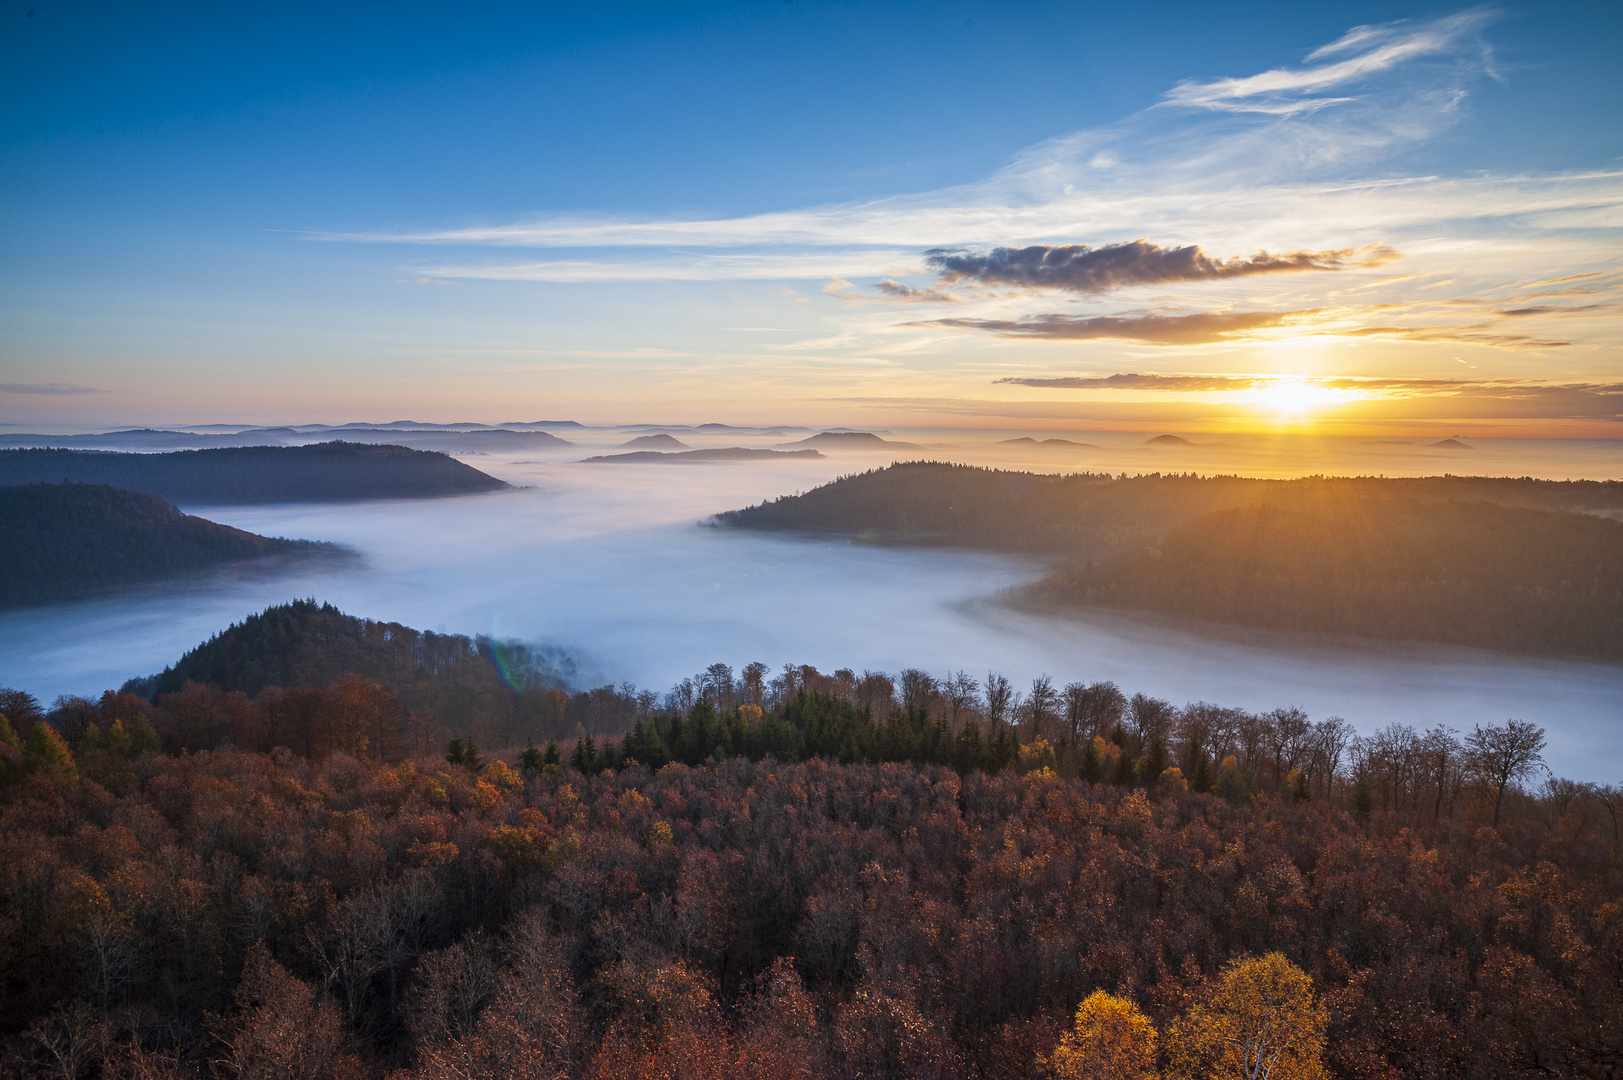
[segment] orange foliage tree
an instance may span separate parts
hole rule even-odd
[[[1178,1077],[1247,1080],[1319,1080],[1326,1075],[1323,1065],[1327,1012],[1316,1000],[1311,979],[1279,952],[1271,952],[1262,957],[1235,960],[1224,967],[1219,985],[1208,1001],[1196,1005],[1175,1024],[1169,1035],[1172,1074]]]
[[[1054,1076],[1062,1080],[1155,1080],[1156,1032],[1148,1018],[1133,1002],[1096,990],[1077,1007],[1073,1026],[1064,1036],[1047,1062]]]

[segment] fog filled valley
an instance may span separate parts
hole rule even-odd
[[[811,664],[821,670],[999,671],[1022,687],[1044,674],[1060,682],[1105,680],[1175,702],[1205,701],[1254,710],[1297,705],[1316,718],[1339,715],[1366,732],[1393,722],[1461,728],[1517,716],[1550,731],[1549,759],[1563,776],[1610,781],[1623,767],[1623,669],[1610,665],[1489,653],[1448,646],[1281,634],[1153,614],[1084,608],[1053,615],[1004,601],[1063,568],[1041,554],[866,543],[849,535],[804,536],[715,528],[711,516],[821,485],[840,476],[923,456],[1010,468],[1036,468],[1029,448],[996,437],[914,431],[882,436],[930,450],[828,449],[823,457],[689,464],[577,464],[640,437],[634,430],[564,431],[574,445],[514,458],[479,453],[460,460],[517,488],[445,499],[212,506],[183,502],[188,513],[255,534],[338,544],[360,556],[261,567],[251,563],[66,605],[0,612],[0,680],[49,701],[61,694],[92,695],[158,670],[232,622],[292,597],[313,597],[353,614],[423,629],[537,642],[573,657],[580,687],[628,682],[660,692],[711,663]],[[1301,475],[1330,469],[1433,476],[1459,464],[1458,452],[1352,441],[1215,438],[1202,445],[1146,448],[1143,436],[1075,435],[1104,447],[1041,470],[1221,471],[1249,457],[1257,475]],[[779,447],[809,434],[783,430],[671,431],[687,446]],[[1577,444],[1544,475],[1605,478],[1618,467],[1611,444]],[[1486,445],[1477,454],[1522,453],[1525,473],[1543,449]]]
[[[1516,448],[1216,440],[1206,445],[1095,433],[1088,448],[1005,441],[1024,436],[634,428],[564,430],[568,442],[443,454],[332,442],[269,451],[146,445],[147,458],[0,450],[0,469],[83,470],[77,481],[0,487],[24,512],[0,536],[34,559],[16,581],[74,580],[97,595],[0,612],[0,1053],[21,1075],[148,1078],[775,1077],[1085,1077],[1124,1061],[1136,1076],[1238,1076],[1237,1045],[1270,1045],[1275,1077],[1608,1075],[1623,1048],[1621,874],[1623,668],[1608,649],[1615,601],[1515,576],[1558,536],[1564,573],[1611,581],[1619,499],[1611,444]],[[1195,617],[1175,604],[1103,608],[1089,592],[1126,552],[1131,582],[1177,582],[1233,507],[1257,496],[1293,514],[1328,491],[1368,529],[1363,579],[1439,521],[1447,558],[1421,571],[1465,584],[1441,609],[1486,597],[1580,629],[1553,644],[1505,636],[1493,653],[1446,626],[1415,642],[1400,619],[1343,633],[1268,628],[1275,609],[1319,603],[1317,563],[1248,627]],[[1462,452],[1535,463],[1552,483],[1441,478]],[[1267,551],[1293,550],[1346,530],[1347,517],[1294,519]],[[1351,496],[1314,474],[1433,477]],[[63,537],[144,537],[141,559]],[[1196,555],[1150,559],[1179,529],[1195,529]]]

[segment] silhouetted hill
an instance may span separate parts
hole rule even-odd
[[[298,447],[238,447],[145,454],[46,449],[0,451],[0,484],[73,481],[147,492],[181,504],[236,504],[430,497],[499,490],[509,485],[439,452],[342,442],[330,442]]]
[[[0,605],[7,607],[58,602],[113,588],[207,570],[229,562],[336,549],[313,542],[267,538],[184,514],[157,496],[98,485],[76,484],[33,484],[0,487]]]
[[[623,448],[631,449],[654,450],[689,450],[691,447],[672,436],[664,433],[637,436],[622,444]]]
[[[717,516],[720,524],[744,528],[850,534],[903,543],[965,546],[1054,556],[1072,568],[1028,590],[1030,600],[1149,608],[1266,627],[1481,645],[1537,654],[1623,658],[1623,524],[1584,512],[1623,508],[1623,483],[1467,477],[1258,479],[1183,475],[1042,475],[930,463],[906,463],[839,480],[809,492]]]
[[[255,696],[268,687],[325,688],[347,675],[361,676],[387,687],[414,710],[439,716],[451,725],[465,725],[469,716],[489,707],[510,705],[514,695],[535,689],[567,689],[575,667],[568,657],[519,643],[418,630],[393,622],[379,622],[348,615],[330,604],[300,599],[250,616],[194,648],[159,674],[126,682],[124,689],[151,700],[184,687],[189,680]]]
[[[611,455],[604,455],[583,459],[582,463],[643,464],[693,464],[724,461],[823,458],[823,454],[813,449],[790,451],[737,447],[729,447],[675,452],[665,452],[645,450]]]
[[[374,444],[384,444],[453,453],[472,451],[522,451],[575,445],[569,441],[541,430],[520,431],[501,429],[462,431],[440,430],[397,430],[382,428],[345,428],[342,433],[344,441]]]
[[[1164,434],[1147,440],[1146,445],[1157,446],[1188,446],[1192,444],[1189,440],[1179,436],[1168,434]]]
[[[299,435],[292,428],[254,430],[227,434],[147,429],[129,429],[103,433],[59,435],[28,433],[0,435],[0,447],[21,448],[64,448],[118,450],[180,449],[226,447],[253,445],[283,445],[290,438]]]
[[[1040,440],[1030,437],[1020,437],[1004,440],[1000,440],[999,445],[1011,445],[1033,447],[1080,448],[1099,449],[1096,445],[1058,438],[1051,438]]]
[[[842,450],[922,449],[915,444],[884,439],[870,432],[842,431],[825,431],[804,439],[782,445],[789,447],[807,447]]]

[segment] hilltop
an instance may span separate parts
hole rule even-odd
[[[874,433],[857,431],[825,431],[804,439],[782,445],[786,447],[806,447],[842,450],[873,450],[922,449],[915,444],[885,439]]]
[[[226,563],[334,551],[330,545],[265,537],[184,514],[157,496],[96,485],[67,483],[0,487],[0,607],[54,603],[124,586],[213,569]]]
[[[502,490],[509,485],[444,454],[395,446],[331,442],[295,447],[256,446],[190,450],[152,454],[55,449],[0,450],[0,485],[71,481],[150,493],[177,503],[222,505],[433,497]]]
[[[799,459],[810,458],[823,458],[823,454],[814,449],[790,451],[739,447],[728,447],[674,452],[665,452],[654,450],[642,450],[610,455],[601,455],[583,459],[582,463],[610,464],[691,464],[721,461]]]
[[[1442,476],[1410,479],[1313,477],[1287,481],[1186,475],[1046,475],[910,462],[839,480],[809,492],[717,516],[720,524],[740,528],[857,535],[893,543],[963,546],[1050,556],[1059,572],[1022,594],[1030,604],[1141,608],[1266,628],[1462,644],[1537,654],[1623,661],[1623,524],[1592,513],[1623,508],[1623,483]]]

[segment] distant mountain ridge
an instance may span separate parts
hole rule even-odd
[[[671,452],[647,450],[608,455],[601,455],[583,459],[582,463],[607,464],[691,464],[726,461],[822,458],[823,454],[814,449],[793,451],[738,447],[729,447]]]
[[[69,480],[146,492],[177,503],[197,505],[255,504],[433,497],[503,490],[510,485],[441,453],[388,445],[332,442],[293,447],[233,447],[146,454],[57,449],[0,449],[0,484],[23,484]]]
[[[163,429],[125,429],[108,432],[66,435],[26,434],[0,435],[0,448],[59,448],[121,450],[163,450],[263,446],[308,445],[337,433],[348,442],[383,444],[452,452],[501,450],[526,450],[549,447],[566,447],[574,444],[540,429],[478,428],[440,428],[417,424],[401,427],[377,427],[350,425],[329,429],[282,427],[252,428],[227,433],[179,431]]]
[[[114,588],[207,571],[228,563],[277,557],[341,551],[328,544],[265,537],[184,514],[158,496],[99,485],[43,483],[0,487],[0,607],[46,604],[79,598]]]

